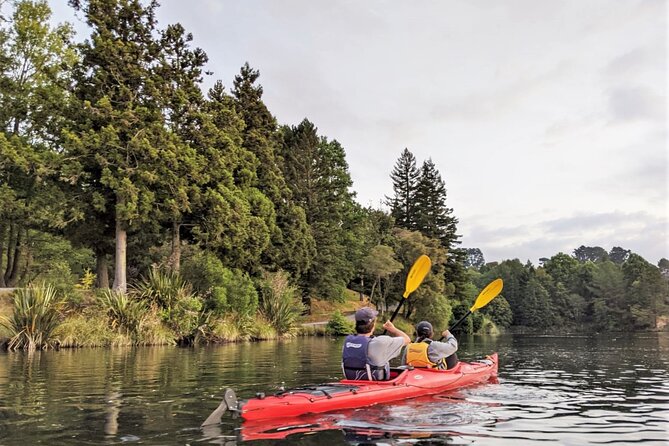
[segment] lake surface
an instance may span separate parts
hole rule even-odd
[[[487,384],[432,397],[288,421],[289,427],[247,425],[226,415],[221,425],[203,431],[198,427],[219,402],[225,387],[233,387],[241,398],[254,396],[256,392],[274,393],[283,382],[285,387],[339,380],[341,339],[317,338],[193,348],[160,347],[129,349],[87,349],[26,353],[0,353],[0,445],[138,444],[195,445],[219,444],[298,445],[422,445],[451,444],[500,445],[550,444],[669,445],[669,334],[639,334],[631,338],[621,334],[574,337],[554,337],[515,335],[461,339],[460,359],[474,359],[495,351],[500,353],[499,384]],[[253,440],[262,436],[276,439]]]

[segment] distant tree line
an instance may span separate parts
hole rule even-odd
[[[591,324],[599,329],[652,328],[657,318],[667,313],[667,259],[658,268],[626,250],[580,247],[572,256],[557,254],[538,267],[512,260],[487,265],[479,249],[461,249],[454,210],[448,206],[445,181],[430,158],[419,167],[413,154],[405,148],[390,174],[394,195],[385,199],[390,212],[360,206],[356,201],[344,147],[338,141],[319,133],[315,124],[306,118],[296,125],[280,125],[265,104],[258,71],[245,63],[228,91],[221,80],[205,91],[207,54],[192,45],[192,35],[178,23],[161,28],[156,21],[157,2],[134,0],[70,0],[70,4],[89,26],[90,36],[76,44],[71,24],[50,25],[50,8],[45,0],[14,1],[10,17],[2,17],[0,43],[0,287],[13,287],[40,280],[75,284],[88,267],[95,272],[96,287],[125,293],[129,283],[148,276],[153,265],[185,278],[215,303],[217,292],[233,295],[239,286],[270,272],[285,273],[308,307],[311,298],[338,300],[348,287],[365,294],[384,312],[395,306],[411,263],[421,254],[428,254],[433,260],[432,273],[406,305],[403,316],[412,320],[427,318],[442,327],[466,312],[483,285],[496,276],[505,279],[504,295],[467,323],[466,331],[486,330],[486,325],[536,327]],[[234,311],[231,296],[219,308]]]

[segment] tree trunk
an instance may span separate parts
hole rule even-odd
[[[5,236],[6,230],[6,226],[3,222],[0,226],[0,288],[6,287],[3,270],[3,256]]]
[[[96,252],[96,288],[104,289],[108,289],[109,287],[108,262],[106,253],[100,252]]]
[[[169,268],[173,273],[178,274],[180,270],[181,245],[180,238],[180,225],[177,221],[173,221],[172,236],[171,252],[170,257],[168,261]]]
[[[360,283],[359,300],[360,302],[364,301],[364,292],[363,294],[364,288],[364,277],[362,274],[360,277]],[[0,250],[1,252],[1,248]]]
[[[15,251],[16,236],[14,223],[10,223],[9,227],[8,240],[7,248],[6,253],[7,264],[4,273],[4,282],[7,283],[11,274],[11,270],[13,265],[13,255]]]
[[[113,289],[118,292],[126,293],[127,289],[126,266],[127,232],[118,216],[116,221],[115,238],[116,247],[115,254],[115,265]]]
[[[374,281],[371,291],[370,296],[370,303],[373,303],[374,301],[374,294],[375,290],[378,280],[378,279]]]
[[[22,259],[24,250],[24,244],[21,237],[22,233],[20,226],[16,231],[16,241],[14,249],[14,253],[9,277],[6,277],[6,282],[7,286],[11,288],[16,286],[17,282],[18,284],[20,263]]]

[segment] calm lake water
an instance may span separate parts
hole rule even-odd
[[[266,445],[346,445],[350,444],[411,445],[458,444],[495,445],[554,444],[669,445],[669,334],[642,334],[629,338],[621,334],[585,337],[548,337],[525,335],[462,339],[459,357],[474,359],[495,351],[500,353],[499,384],[488,384],[432,397],[288,421],[290,427],[247,425],[226,415],[222,424],[203,431],[198,426],[218,404],[225,387],[233,387],[241,398],[253,396],[258,391],[273,393],[282,382],[289,386],[339,380],[341,339],[318,338],[194,348],[86,349],[36,353],[0,353],[0,445],[134,444],[219,445],[251,444]],[[295,423],[314,432],[303,433]],[[287,438],[255,440],[263,436]]]

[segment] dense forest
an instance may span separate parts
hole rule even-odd
[[[627,249],[580,246],[572,254],[558,253],[536,265],[516,259],[486,263],[479,248],[462,248],[455,211],[448,206],[446,183],[430,158],[419,163],[410,150],[398,148],[399,157],[389,177],[394,190],[383,209],[364,208],[357,203],[344,148],[337,140],[321,134],[308,118],[297,124],[280,124],[265,105],[259,72],[246,63],[227,89],[223,81],[205,82],[207,54],[192,44],[193,36],[179,24],[160,27],[156,19],[157,2],[134,0],[70,0],[70,5],[88,25],[91,35],[75,40],[71,24],[52,25],[47,1],[21,0],[4,6],[0,42],[0,287],[30,287],[20,297],[57,301],[59,314],[69,316],[71,345],[85,344],[75,335],[91,318],[102,317],[113,330],[120,329],[135,342],[156,343],[163,328],[165,338],[189,342],[242,336],[260,338],[293,333],[300,314],[308,312],[312,299],[338,301],[348,289],[364,294],[383,312],[397,305],[409,267],[421,253],[432,257],[432,272],[403,309],[405,321],[428,319],[442,328],[466,312],[481,288],[497,276],[505,279],[504,293],[468,322],[466,332],[497,331],[512,327],[610,330],[653,329],[665,323],[669,301],[669,260],[663,259],[655,266]],[[151,325],[156,328],[148,338],[144,330]]]

